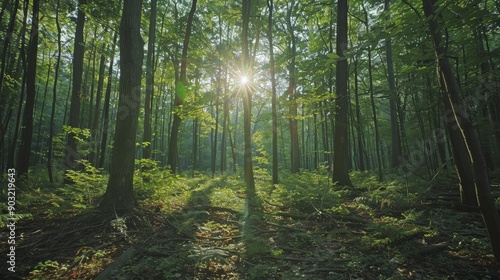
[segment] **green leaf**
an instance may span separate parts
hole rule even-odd
[[[340,59],[340,56],[335,53],[329,53],[328,52],[327,57],[331,59],[336,60]]]
[[[184,85],[180,80],[176,85],[176,91],[177,97],[183,101],[184,101],[187,95],[185,86]]]

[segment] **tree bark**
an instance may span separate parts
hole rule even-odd
[[[365,171],[364,157],[363,138],[363,133],[361,123],[361,115],[359,101],[358,78],[358,60],[357,57],[354,61],[354,72],[355,76],[354,78],[355,92],[356,114],[356,120],[357,140],[359,156],[359,170],[361,171]]]
[[[29,166],[30,160],[33,131],[33,118],[36,87],[36,79],[38,44],[38,33],[40,0],[34,0],[33,5],[32,23],[28,53],[28,57],[26,79],[26,89],[27,91],[25,107],[23,115],[22,132],[17,164],[18,164],[17,172],[18,176],[25,174],[27,174]]]
[[[390,109],[391,131],[391,165],[394,169],[400,166],[402,151],[401,153],[400,131],[398,122],[397,107],[397,103],[398,95],[396,90],[394,68],[391,39],[390,37],[385,40],[385,44],[387,60],[388,76],[389,89]],[[391,19],[390,18],[390,0],[385,0],[385,11],[387,14],[387,20]]]
[[[49,180],[52,184],[54,182],[53,177],[52,169],[53,147],[54,124],[56,105],[57,88],[59,75],[59,70],[60,66],[62,45],[61,40],[61,28],[59,20],[59,12],[60,0],[58,0],[56,5],[55,18],[56,25],[57,31],[57,55],[54,73],[53,89],[52,106],[50,120],[49,136],[48,139],[47,164]]]
[[[145,106],[144,124],[143,143],[143,153],[142,157],[148,160],[151,156],[151,152],[152,142],[151,144],[152,134],[151,130],[152,122],[152,98],[154,90],[154,68],[155,42],[156,24],[157,4],[157,0],[151,0],[151,10],[149,31],[148,40],[148,46],[146,66],[146,83]]]
[[[445,114],[449,114],[453,117],[445,120],[453,125],[452,130],[456,130],[460,131],[461,137],[457,140],[464,142],[471,161],[476,187],[476,194],[479,207],[488,232],[494,255],[497,261],[500,261],[500,219],[491,192],[485,159],[475,135],[470,120],[463,109],[457,83],[451,66],[448,61],[445,49],[442,44],[442,37],[436,15],[437,8],[433,0],[422,0],[425,15],[428,19],[429,28],[435,49],[435,53],[438,65],[438,73],[441,90],[444,92],[443,101],[451,110]],[[462,148],[454,145],[453,145],[453,150]]]
[[[184,40],[182,52],[179,82],[175,85],[176,90],[175,101],[175,106],[181,106],[184,102],[182,94],[180,94],[183,90],[185,93],[185,86],[187,86],[186,74],[187,62],[187,57],[191,33],[194,14],[196,10],[197,0],[193,0],[190,12],[189,12]],[[181,119],[178,113],[174,112],[170,138],[168,149],[167,164],[173,173],[176,173],[178,165],[178,136],[181,120]]]
[[[291,144],[291,173],[298,173],[300,170],[300,151],[298,131],[297,110],[297,104],[295,96],[295,75],[296,53],[296,39],[294,33],[294,27],[291,22],[291,18],[293,9],[295,3],[293,1],[287,8],[287,28],[290,35],[289,51],[290,55],[290,63],[288,64],[289,78],[288,92],[289,108],[289,125]]]
[[[77,24],[75,34],[73,58],[73,83],[71,97],[71,103],[69,117],[69,126],[71,129],[75,129],[79,128],[80,122],[80,118],[79,114],[80,110],[80,97],[82,94],[82,82],[84,51],[85,51],[84,42],[84,34],[85,14],[82,6],[86,4],[86,0],[78,0],[78,7]],[[72,132],[68,133],[68,138],[66,148],[66,169],[74,169],[77,165],[76,161],[79,157],[77,150],[77,142],[75,133]],[[71,183],[68,179],[64,179],[66,183]]]
[[[273,35],[273,13],[274,5],[273,0],[268,0],[267,3],[269,11],[268,24],[268,35],[269,47],[270,65],[270,69],[272,97],[271,103],[272,109],[272,153],[273,157],[272,164],[272,184],[279,184],[278,169],[278,149],[277,122],[276,89],[275,66],[274,54]]]
[[[25,92],[26,84],[25,82],[27,69],[25,68],[26,64],[25,45],[27,25],[28,10],[29,2],[25,1],[23,9],[23,24],[21,29],[19,38],[20,42],[20,49],[17,66],[19,70],[22,70],[21,87],[20,91],[21,93]],[[24,99],[24,95],[19,93],[19,100],[17,108],[16,121],[14,129],[14,135],[11,140],[7,160],[7,165],[9,168],[15,166],[15,155],[17,144],[19,132],[19,128],[21,121],[22,106]]]
[[[96,98],[95,109],[91,127],[91,141],[92,147],[90,156],[90,160],[93,164],[97,165],[98,160],[97,156],[98,148],[98,143],[97,139],[99,132],[98,130],[100,117],[100,112],[102,96],[104,86],[105,68],[106,68],[105,63],[106,58],[103,52],[100,58],[99,65],[98,82],[96,94]],[[103,48],[102,51],[104,51],[108,48],[103,44]]]
[[[105,160],[106,154],[107,142],[109,127],[109,111],[111,94],[112,84],[114,56],[115,54],[115,47],[117,43],[118,33],[119,32],[115,32],[112,47],[111,54],[107,76],[108,76],[105,96],[103,110],[102,138],[101,139],[100,153],[98,165],[98,168],[103,168]]]
[[[373,120],[374,124],[375,144],[377,167],[378,180],[380,183],[383,179],[382,166],[382,161],[380,147],[380,139],[378,125],[377,113],[375,103],[374,93],[373,86],[372,63],[371,47],[368,45],[368,63],[369,85],[370,99],[372,111]],[[366,32],[369,33],[368,17],[368,13],[363,4],[363,8],[365,19],[364,23],[366,28]]]
[[[120,90],[118,110],[118,118],[117,118],[109,179],[107,189],[99,208],[103,211],[127,211],[133,208],[135,204],[135,197],[133,187],[134,166],[135,164],[136,138],[140,105],[141,78],[144,53],[143,47],[144,43],[140,33],[142,0],[125,0],[123,6],[123,10],[120,27]]]
[[[349,176],[349,156],[348,152],[349,148],[348,133],[348,106],[349,102],[348,87],[348,63],[347,59],[344,55],[348,45],[347,36],[347,31],[348,27],[347,23],[348,5],[347,0],[338,0],[337,31],[336,51],[339,58],[336,63],[336,88],[337,96],[335,104],[336,105],[335,116],[334,150],[333,183],[337,182],[339,185],[352,186]]]

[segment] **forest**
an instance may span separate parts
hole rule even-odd
[[[500,0],[236,0],[46,0],[2,0],[0,6],[0,235],[0,279],[500,279]]]

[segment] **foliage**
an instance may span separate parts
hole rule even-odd
[[[83,166],[82,170],[67,170],[66,177],[72,182],[74,182],[73,186],[60,190],[65,194],[71,195],[69,193],[70,191],[73,198],[73,206],[76,208],[85,208],[92,205],[96,205],[97,199],[101,197],[104,193],[105,186],[108,178],[102,174],[102,171],[92,166],[88,160],[78,160],[77,162]]]

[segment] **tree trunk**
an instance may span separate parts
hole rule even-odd
[[[226,172],[227,166],[227,139],[228,131],[229,113],[230,115],[229,108],[229,100],[228,77],[228,70],[226,64],[225,69],[224,85],[223,106],[223,114],[222,131],[221,140],[220,163],[220,169],[221,173]]]
[[[368,64],[369,86],[370,98],[374,125],[375,143],[376,156],[378,175],[378,180],[380,183],[383,179],[382,166],[382,161],[380,147],[380,139],[378,127],[378,122],[376,109],[374,95],[373,84],[372,65],[372,61],[371,48],[372,47],[368,46]],[[363,4],[363,7],[365,19],[364,23],[366,28],[366,32],[369,33],[368,17],[368,13]]]
[[[279,184],[278,169],[278,145],[277,126],[276,89],[275,66],[274,54],[273,33],[273,9],[274,7],[273,0],[268,0],[267,3],[269,9],[268,26],[269,55],[270,57],[270,69],[272,97],[271,103],[272,109],[272,153],[273,157],[272,164],[272,184]]]
[[[146,66],[146,83],[145,106],[144,124],[143,145],[143,153],[142,157],[148,160],[151,156],[151,150],[152,142],[151,144],[152,134],[151,130],[152,122],[152,98],[154,90],[154,68],[155,42],[156,24],[157,4],[157,0],[151,0],[151,9],[149,30],[148,41],[148,46]]]
[[[348,5],[347,0],[338,0],[337,33],[336,52],[340,59],[336,61],[336,86],[337,96],[335,104],[336,105],[335,116],[334,153],[333,178],[333,183],[337,182],[340,185],[352,186],[349,176],[349,156],[348,152],[349,148],[348,131],[348,106],[349,102],[348,87],[348,63],[347,59],[344,55],[348,45],[347,38],[347,31],[348,27],[347,23]]]
[[[117,42],[118,32],[114,32],[114,36],[109,65],[108,71],[107,76],[108,74],[106,89],[103,111],[102,137],[101,142],[100,153],[98,165],[98,168],[103,168],[105,160],[107,144],[108,133],[109,129],[109,111],[111,92],[112,86],[113,68],[115,49]]]
[[[216,81],[217,85],[215,105],[215,126],[212,130],[212,134],[211,157],[211,164],[212,178],[215,178],[216,166],[217,151],[218,139],[219,115],[220,85],[220,80],[217,76]],[[213,113],[213,109],[212,107],[212,111]]]
[[[58,0],[56,6],[55,15],[55,19],[57,31],[57,55],[55,67],[54,71],[53,93],[52,102],[52,106],[50,120],[49,136],[48,139],[47,164],[49,180],[52,184],[54,182],[53,177],[52,169],[53,147],[54,124],[56,105],[57,86],[59,75],[59,70],[60,66],[62,45],[61,40],[61,27],[59,21],[59,12],[60,0]]]
[[[69,119],[69,125],[71,129],[75,129],[79,128],[80,122],[79,116],[80,108],[80,97],[82,93],[81,88],[82,82],[84,51],[84,34],[85,14],[83,10],[83,6],[86,2],[86,0],[78,0],[78,10],[77,23],[75,35],[73,58],[73,81]],[[74,169],[77,165],[76,160],[78,160],[79,156],[77,152],[77,145],[76,134],[72,132],[68,133],[68,138],[66,148],[66,159],[65,161],[67,169]],[[65,182],[70,184],[70,182],[66,177]]]
[[[181,64],[180,77],[180,81],[176,83],[175,87],[176,89],[175,102],[175,106],[180,106],[183,104],[185,96],[185,88],[187,85],[186,74],[187,60],[187,56],[194,15],[196,8],[197,0],[193,0],[190,12],[189,12],[184,40],[182,52]],[[178,158],[178,136],[181,120],[181,119],[178,113],[174,112],[173,115],[173,119],[169,144],[168,147],[168,159],[167,163],[174,174],[177,170],[178,164],[177,160]]]
[[[99,208],[104,211],[127,211],[133,208],[135,203],[135,197],[133,187],[133,180],[134,170],[136,134],[140,107],[140,101],[142,66],[144,53],[143,48],[144,43],[140,34],[142,0],[125,0],[123,6],[123,10],[120,27],[120,91],[118,111],[109,179],[107,189]]]
[[[387,59],[388,77],[390,96],[390,109],[391,131],[391,166],[395,168],[399,167],[402,153],[401,152],[400,131],[398,122],[397,107],[397,103],[398,95],[396,90],[393,59],[391,38],[390,37],[385,40],[386,53]],[[385,11],[387,14],[387,20],[391,19],[390,18],[390,0],[385,0]]]
[[[453,125],[452,130],[459,130],[462,136],[458,140],[465,143],[466,148],[469,154],[472,165],[476,187],[476,193],[478,204],[486,226],[492,247],[493,253],[497,261],[500,261],[500,219],[491,192],[486,163],[479,144],[474,133],[470,120],[463,110],[461,99],[459,93],[458,86],[451,66],[448,61],[445,49],[442,44],[442,37],[436,17],[436,11],[438,7],[434,6],[433,0],[422,0],[426,18],[429,18],[429,28],[435,49],[435,53],[438,64],[438,72],[441,89],[445,95],[443,99],[445,106],[450,106],[451,110],[445,114],[451,114],[453,118],[445,120]],[[454,150],[462,148],[453,145]]]
[[[295,97],[295,71],[296,49],[296,39],[294,33],[294,27],[291,22],[292,11],[295,3],[293,1],[287,8],[287,28],[291,38],[289,44],[290,62],[288,66],[289,76],[288,95],[289,103],[289,125],[291,144],[291,173],[298,173],[300,170],[300,156],[299,139],[298,132],[297,109],[297,103]]]
[[[98,143],[97,139],[99,132],[98,130],[100,117],[100,110],[103,90],[104,86],[105,68],[105,60],[106,58],[104,54],[101,54],[99,65],[98,82],[97,90],[96,95],[96,101],[94,114],[91,129],[91,143],[92,147],[90,156],[90,160],[96,167],[98,160],[97,156],[98,150]],[[108,48],[103,44],[103,48],[102,51],[104,51]]]
[[[359,170],[361,171],[365,171],[364,159],[363,136],[362,128],[361,123],[362,123],[360,115],[361,115],[359,101],[358,78],[358,59],[356,58],[354,62],[354,69],[355,79],[354,83],[355,87],[355,92],[356,114],[356,121],[357,139],[359,158]]]
[[[23,115],[23,118],[20,149],[18,156],[18,165],[17,172],[18,176],[25,174],[27,174],[29,166],[30,160],[33,131],[33,117],[36,86],[36,73],[37,63],[38,41],[38,31],[40,0],[34,0],[33,5],[32,23],[28,53],[28,57],[26,79],[26,89],[27,91],[25,107]]]
[[[20,49],[17,68],[22,71],[21,86],[20,92],[23,93],[25,92],[26,82],[25,84],[27,70],[25,66],[26,65],[25,46],[25,41],[26,37],[28,9],[29,3],[30,2],[26,1],[23,8],[23,24],[20,33]],[[14,129],[14,135],[11,141],[7,161],[7,165],[9,168],[15,166],[15,155],[19,132],[19,128],[21,121],[22,106],[24,99],[24,95],[19,93],[19,100],[17,110],[16,119],[16,123]]]
[[[244,125],[244,175],[246,186],[246,201],[244,217],[245,221],[243,232],[245,241],[251,242],[250,236],[252,236],[253,228],[256,224],[255,216],[259,211],[260,207],[257,198],[253,171],[252,156],[251,114],[252,104],[252,89],[249,84],[253,81],[250,81],[241,85],[241,92],[243,97]],[[252,72],[249,53],[248,33],[251,9],[252,5],[251,0],[242,0],[242,67],[241,71],[245,74]]]
[[[45,110],[45,106],[48,89],[49,80],[51,72],[51,65],[52,67],[51,60],[50,56],[49,54],[48,63],[48,67],[45,85],[44,88],[44,92],[42,100],[42,105],[38,123],[38,128],[36,142],[36,147],[35,151],[34,164],[38,164],[41,160],[40,158],[41,154],[41,150],[43,150],[43,143],[41,135],[42,131],[41,132],[42,127],[44,110]]]

